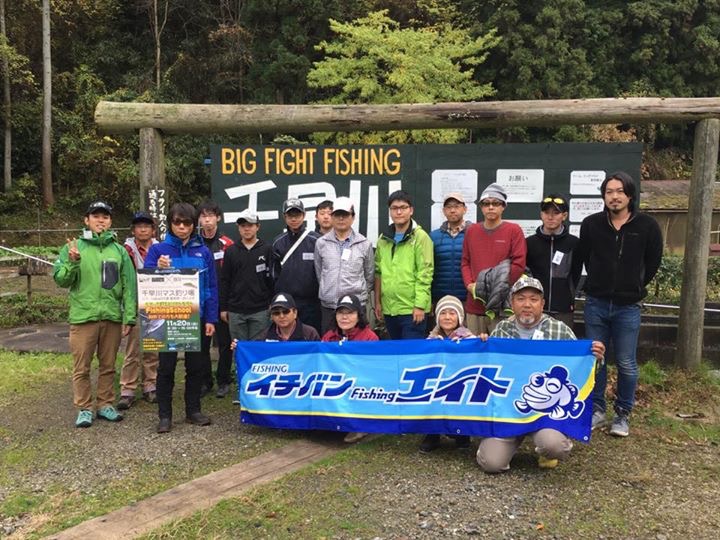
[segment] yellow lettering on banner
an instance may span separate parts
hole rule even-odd
[[[323,156],[323,174],[328,175],[346,176],[351,175],[398,175],[401,171],[400,149],[392,148],[388,149],[382,148],[369,148],[355,147],[353,148],[325,148]]]
[[[265,174],[281,175],[310,175],[314,174],[314,165],[313,158],[318,148],[306,148],[289,147],[285,148],[265,148]]]
[[[223,175],[238,174],[254,174],[257,166],[256,161],[256,153],[254,149],[250,148],[221,148],[221,170]]]

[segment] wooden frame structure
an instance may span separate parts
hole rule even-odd
[[[492,102],[377,105],[232,105],[99,102],[95,112],[95,120],[101,133],[140,132],[140,178],[141,202],[151,185],[165,186],[165,163],[163,135],[238,133],[304,133],[324,131],[370,131],[420,129],[458,129],[595,124],[640,123],[680,123],[697,122],[694,143],[693,171],[689,204],[677,347],[675,361],[678,366],[688,369],[696,369],[701,361],[704,317],[713,194],[717,170],[720,129],[720,97],[702,98],[618,98]]]

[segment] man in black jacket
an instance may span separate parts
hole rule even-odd
[[[578,238],[570,234],[565,223],[568,217],[569,206],[565,197],[559,194],[549,194],[541,201],[541,214],[542,226],[538,227],[535,235],[527,237],[527,255],[526,264],[533,277],[539,279],[545,289],[545,312],[573,329],[574,297],[579,275],[572,275],[573,252],[578,242]]]
[[[584,310],[586,338],[602,341],[607,348],[612,341],[618,373],[614,419],[609,434],[622,437],[629,435],[629,415],[633,407],[638,375],[636,352],[641,319],[640,302],[647,294],[646,287],[656,274],[662,260],[663,240],[659,226],[652,217],[639,212],[635,185],[631,176],[625,172],[619,171],[609,175],[600,186],[605,205],[604,211],[586,217],[582,224],[574,265],[576,272],[585,265],[587,277],[584,287],[587,296]],[[593,395],[594,411],[592,421],[593,429],[605,425],[607,370],[604,362],[597,370]]]
[[[286,231],[275,238],[272,245],[273,255],[273,276],[275,283],[275,293],[289,293],[294,299],[297,309],[299,319],[304,323],[313,327],[319,332],[321,327],[320,304],[318,294],[319,285],[314,266],[314,253],[316,241],[321,236],[316,232],[307,228],[304,205],[299,199],[291,198],[283,203],[283,213],[286,226]]]

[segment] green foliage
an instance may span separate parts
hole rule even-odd
[[[682,256],[665,254],[660,267],[655,277],[648,287],[649,296],[645,300],[649,302],[657,302],[679,304],[681,295],[683,268],[683,260]],[[706,298],[710,301],[720,301],[720,257],[708,257],[707,291]]]
[[[463,30],[453,28],[445,24],[437,28],[402,28],[382,10],[348,23],[330,20],[331,29],[339,36],[331,42],[324,41],[317,47],[325,53],[325,59],[314,63],[314,68],[308,75],[308,86],[327,90],[328,94],[323,103],[368,103],[379,104],[402,103],[431,103],[437,101],[463,101],[478,100],[494,93],[490,83],[480,85],[473,80],[474,68],[484,61],[487,50],[498,43],[492,32],[473,39]],[[337,142],[387,142],[398,143],[421,142],[457,142],[468,137],[465,131],[427,131],[393,132],[370,134],[339,134],[331,138]]]
[[[37,324],[53,323],[67,320],[69,307],[66,296],[51,296],[35,293],[32,298],[32,303],[28,304],[25,294],[18,294],[0,298],[0,311],[5,314],[0,320],[0,328],[9,328]]]
[[[668,375],[664,369],[656,361],[652,360],[638,365],[639,375],[638,383],[646,385],[661,389],[665,386],[668,379]]]

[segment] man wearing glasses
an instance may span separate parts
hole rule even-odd
[[[395,191],[388,197],[388,205],[392,222],[387,232],[379,235],[375,256],[375,315],[379,320],[384,318],[391,339],[422,339],[426,337],[427,315],[431,307],[431,288],[434,266],[433,244],[429,236],[412,218],[414,209],[409,194],[403,191]]]
[[[499,288],[507,291],[500,295],[505,298],[511,284],[516,282],[525,270],[526,260],[526,244],[523,232],[519,225],[504,221],[502,217],[507,201],[507,194],[500,184],[492,183],[481,193],[480,202],[484,221],[469,226],[464,239],[461,263],[463,281],[468,292],[466,300],[466,326],[474,334],[491,333],[502,315],[485,309],[490,295],[496,295]],[[483,289],[491,294],[479,293]],[[483,281],[478,281],[479,276]]]
[[[544,311],[553,317],[565,323],[568,327],[573,328],[574,298],[579,276],[571,274],[573,253],[579,239],[570,234],[565,222],[568,218],[569,206],[565,197],[559,194],[548,194],[540,204],[542,225],[538,227],[535,234],[527,238],[527,266],[533,277],[538,278],[544,287],[546,300]]]

